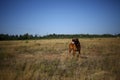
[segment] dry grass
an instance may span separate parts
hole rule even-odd
[[[120,72],[120,39],[118,38],[95,38],[90,39],[80,39],[82,49],[80,58],[74,57],[73,58],[72,54],[68,54],[68,45],[71,41],[71,39],[59,39],[41,40],[35,40],[15,41],[1,41],[0,44],[0,80],[120,80],[120,76],[119,78]]]

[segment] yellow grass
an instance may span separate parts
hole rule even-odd
[[[120,39],[118,38],[90,38],[92,39],[87,38],[85,39],[79,39],[81,43],[82,48],[81,51],[81,55],[79,58],[75,57],[68,53],[68,46],[71,41],[71,39],[59,39],[31,40],[11,41],[1,41],[0,44],[0,80],[120,80],[120,76],[119,78],[120,72]]]

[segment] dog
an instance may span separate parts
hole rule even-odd
[[[73,56],[75,56],[76,52],[80,53],[78,55],[78,58],[81,53],[81,46],[79,41],[78,38],[73,38],[71,43],[69,45],[69,55],[72,51]]]

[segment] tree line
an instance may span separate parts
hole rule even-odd
[[[116,37],[120,37],[120,34],[113,34],[115,35],[111,34],[55,34],[55,33],[42,36],[38,35],[32,35],[28,33],[26,33],[22,35],[14,35],[4,34],[0,34],[0,40],[25,40],[38,39],[55,39],[53,38],[57,39],[68,38],[105,38]]]

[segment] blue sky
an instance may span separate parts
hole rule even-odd
[[[55,33],[58,34],[104,34],[109,33],[111,34],[120,33],[120,1],[118,0],[0,0],[0,33],[15,34],[23,34],[27,33],[32,34],[36,34],[43,35]]]

